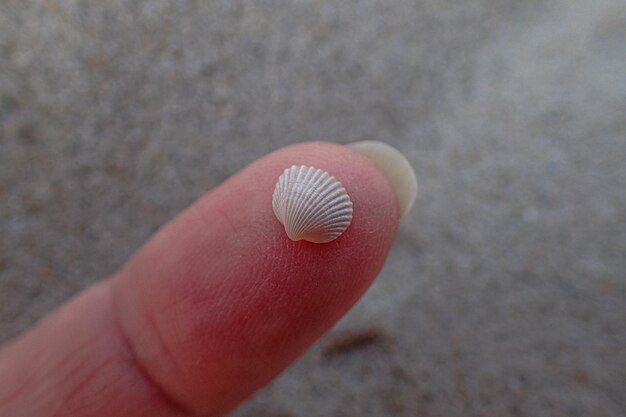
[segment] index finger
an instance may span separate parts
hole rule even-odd
[[[88,289],[44,319],[30,331],[0,351],[0,414],[13,416],[54,415],[94,417],[116,415],[179,417],[197,415],[223,415],[285,368],[352,306],[377,275],[392,244],[399,216],[412,200],[393,193],[398,177],[384,174],[374,163],[347,147],[325,143],[305,143],[284,148],[256,161],[207,194],[156,233],[116,275]],[[337,240],[323,244],[291,241],[274,215],[271,200],[275,182],[286,167],[302,164],[321,168],[338,178],[350,194],[354,211],[351,225]],[[376,162],[384,168],[389,162],[385,157]]]
[[[288,147],[261,159],[240,172],[192,206],[154,237],[128,264],[115,283],[115,292],[123,325],[145,369],[177,401],[197,410],[211,410],[217,404],[228,409],[257,389],[283,369],[338,319],[358,299],[380,270],[394,237],[399,215],[394,191],[380,171],[367,158],[345,147],[326,143],[307,143]],[[346,188],[352,200],[354,210],[352,223],[341,237],[327,244],[290,241],[272,211],[271,198],[276,181],[286,167],[301,164],[320,168],[334,175]]]

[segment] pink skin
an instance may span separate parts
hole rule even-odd
[[[343,146],[317,142],[289,146],[258,160],[197,201],[153,236],[117,274],[84,291],[0,352],[0,415],[15,416],[219,416],[227,413],[282,371],[328,329],[357,301],[379,272],[391,247],[398,221],[398,209],[393,189],[377,168],[363,156]],[[271,210],[271,196],[278,176],[290,165],[316,166],[333,174],[346,188],[354,204],[354,219],[345,233],[332,243],[291,242]]]

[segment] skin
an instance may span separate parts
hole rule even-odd
[[[41,321],[35,327],[0,350],[0,416],[143,416],[158,417],[223,416],[281,372],[339,319],[362,295],[381,269],[393,241],[398,223],[398,208],[394,191],[382,173],[367,158],[344,146],[318,142],[293,145],[259,159],[195,202],[161,229],[114,275],[87,289]],[[346,232],[335,241],[324,244],[290,241],[272,211],[271,196],[277,179],[286,167],[300,164],[314,166],[332,173],[346,188],[354,204],[354,219]]]

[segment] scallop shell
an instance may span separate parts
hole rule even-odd
[[[316,243],[324,243],[332,241],[341,235],[351,223],[353,211],[352,203],[345,188],[336,178],[321,169],[305,166],[293,166],[286,169],[279,178],[272,197],[272,205],[275,214],[284,226],[288,236],[292,241],[305,240]]]

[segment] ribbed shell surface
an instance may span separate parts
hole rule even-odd
[[[279,178],[272,197],[272,205],[275,214],[284,226],[288,236],[292,241],[305,240],[316,243],[323,243],[332,241],[341,235],[351,223],[353,211],[352,203],[345,188],[335,177],[320,169],[304,166],[293,166],[286,169]]]

